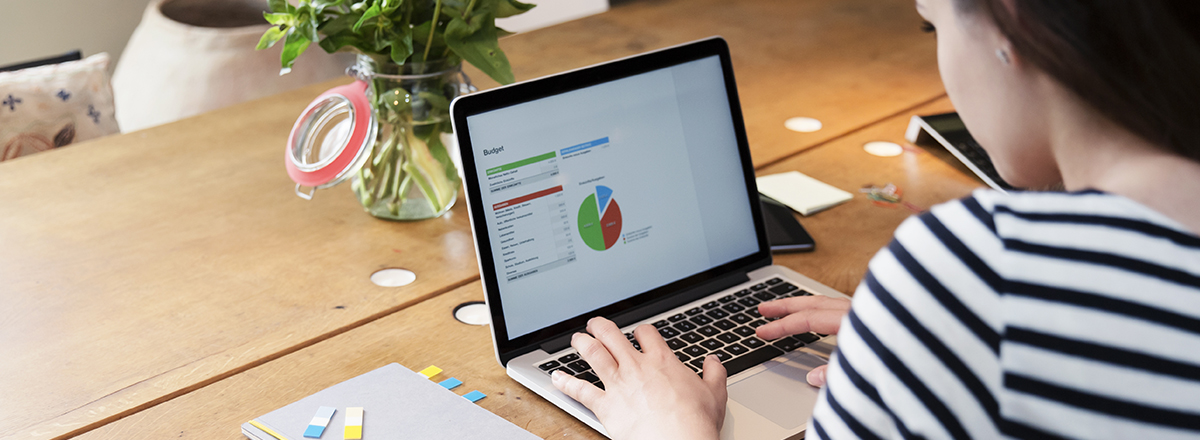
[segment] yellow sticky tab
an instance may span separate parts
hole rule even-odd
[[[444,370],[440,368],[432,365],[421,371],[419,373],[428,378],[432,378]]]
[[[346,426],[344,432],[344,440],[360,440],[362,437],[362,426]]]

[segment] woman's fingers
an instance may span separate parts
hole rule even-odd
[[[780,319],[761,326],[756,329],[757,337],[768,340],[790,335],[813,331],[818,333],[829,334],[834,334],[838,333],[841,321],[849,309],[835,309],[805,309],[794,312]]]
[[[587,407],[597,412],[598,405],[604,396],[604,391],[592,384],[583,380],[573,377],[559,370],[555,370],[552,374],[552,383],[558,390]]]
[[[719,394],[722,395],[727,392],[727,371],[715,355],[708,355],[703,362],[703,380],[715,390],[719,388],[720,390]]]
[[[596,317],[589,320],[586,329],[596,339],[603,343],[606,349],[619,365],[629,361],[632,355],[636,352],[631,343],[616,325],[611,321],[601,317]]]
[[[763,303],[758,306],[760,312],[764,317],[771,318],[781,317],[804,310],[817,309],[834,309],[849,310],[850,304],[849,299],[833,298],[822,295],[813,295],[809,296],[788,298],[771,301]]]
[[[812,370],[807,374],[806,379],[810,385],[818,387],[824,386],[826,382],[826,372],[828,365],[822,365]]]
[[[583,333],[575,333],[572,338],[571,344],[602,380],[607,381],[614,373],[618,364],[604,344],[587,334]]]
[[[643,324],[634,329],[634,334],[642,349],[642,353],[653,355],[668,355],[674,357],[665,341],[654,326],[647,324]]]

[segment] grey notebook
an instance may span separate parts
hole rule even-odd
[[[362,439],[451,439],[474,438],[509,439],[538,439],[534,435],[482,408],[463,397],[396,363],[388,365],[338,384],[255,419],[258,424],[274,432],[274,436],[249,422],[241,426],[244,436],[256,440],[304,440],[303,434],[321,406],[334,407],[336,411],[319,439],[343,439],[347,407],[363,407]]]

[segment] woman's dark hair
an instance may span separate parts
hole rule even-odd
[[[1014,51],[1025,60],[1048,74],[1111,120],[1144,139],[1200,162],[1200,0],[955,0],[960,13],[987,15],[1011,42]]]

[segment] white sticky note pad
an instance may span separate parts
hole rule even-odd
[[[852,194],[827,184],[796,171],[758,177],[756,180],[759,192],[764,195],[784,204],[803,215],[809,215],[837,205],[852,199]]]

